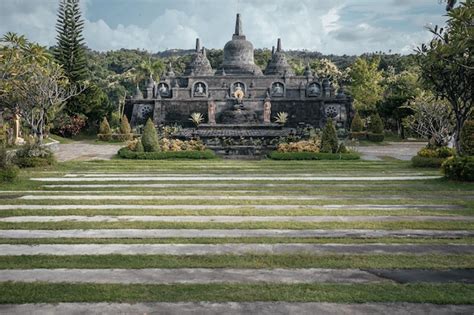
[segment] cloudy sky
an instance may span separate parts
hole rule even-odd
[[[232,35],[234,29],[235,13],[240,12],[242,16],[244,33],[256,48],[270,47],[276,43],[276,37],[282,37],[283,49],[305,49],[337,54],[359,54],[364,52],[383,51],[410,53],[417,44],[428,40],[430,36],[425,26],[432,24],[444,24],[444,5],[437,0],[81,0],[85,22],[84,35],[88,46],[93,49],[103,51],[125,48],[134,48],[145,49],[153,52],[173,48],[192,48],[196,37],[200,37],[203,45],[209,48],[222,48]],[[29,39],[44,45],[53,45],[55,41],[55,25],[57,5],[58,0],[0,0],[0,34],[11,31],[27,35]]]

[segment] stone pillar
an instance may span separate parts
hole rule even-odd
[[[210,101],[208,104],[208,124],[215,125],[216,123],[216,105],[214,101]]]
[[[269,98],[265,99],[264,106],[263,104],[264,110],[263,119],[265,124],[270,124],[271,122],[271,103]]]

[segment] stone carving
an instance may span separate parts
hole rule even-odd
[[[326,117],[334,119],[338,117],[339,115],[339,106],[330,104],[331,105],[326,105],[325,109],[325,113]]]
[[[206,94],[206,86],[202,83],[200,82],[195,85],[194,94],[194,96],[205,96]]]
[[[211,124],[216,124],[216,105],[214,101],[212,101],[208,103],[208,123]]]
[[[282,83],[277,82],[272,85],[271,96],[282,97],[284,94],[284,88]]]
[[[321,89],[319,84],[317,83],[311,83],[308,88],[308,96],[320,96],[321,94]]]
[[[271,103],[269,99],[266,99],[264,103],[263,120],[265,124],[267,124],[271,123]]]
[[[161,97],[165,97],[169,96],[170,93],[168,84],[164,83],[160,83],[158,86],[158,90],[159,94]]]

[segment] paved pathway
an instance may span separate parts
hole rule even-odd
[[[381,160],[382,157],[390,157],[401,160],[410,160],[414,156],[415,156],[420,149],[427,145],[425,142],[389,142],[385,145],[361,146],[357,148],[358,152],[361,153],[361,158],[365,160]]]
[[[319,177],[313,176],[304,177],[298,176],[277,176],[279,177],[271,176],[184,176],[183,175],[170,177],[162,176],[146,176],[124,177],[51,177],[31,178],[29,180],[45,182],[104,182],[131,181],[135,182],[152,181],[174,182],[178,181],[400,181],[423,180],[438,179],[443,177],[441,176],[365,176],[350,177],[348,176],[323,176]]]
[[[37,315],[66,314],[74,315],[93,314],[111,315],[122,314],[187,315],[201,314],[212,315],[245,315],[249,314],[270,315],[285,315],[290,314],[311,315],[318,314],[337,315],[341,314],[362,315],[388,314],[395,315],[429,315],[474,314],[474,305],[445,305],[414,303],[374,303],[352,304],[318,303],[258,302],[240,302],[214,303],[210,302],[190,303],[185,302],[175,303],[162,303],[70,303],[46,304],[30,304],[14,305],[10,304],[0,305],[0,314],[9,314],[14,315],[33,314]]]
[[[63,216],[15,216],[0,218],[0,222],[101,222],[200,222],[238,223],[245,222],[340,222],[399,222],[403,221],[416,222],[422,222],[426,221],[437,222],[474,222],[474,216],[377,216],[236,216],[232,215],[226,216],[146,216],[148,215],[138,216],[129,215],[119,216],[96,215],[92,216],[67,215]]]
[[[108,160],[117,154],[117,151],[124,145],[120,144],[108,144],[104,145],[92,144],[86,142],[79,141],[69,144],[59,144],[56,152],[55,150],[55,155],[58,161],[62,162],[72,160],[79,160],[83,161],[88,160]]]
[[[452,230],[448,231],[432,230],[368,230],[364,229],[304,230],[280,229],[108,229],[64,230],[0,230],[0,238],[217,238],[236,237],[240,238],[249,237],[314,237],[337,238],[341,237],[372,238],[388,237],[413,238],[419,237],[424,238],[430,237],[449,238],[474,237],[474,231],[460,231]]]
[[[328,253],[347,254],[412,254],[416,255],[437,254],[474,254],[474,245],[463,245],[451,244],[447,245],[401,244],[310,244],[290,243],[288,244],[71,244],[12,245],[0,244],[0,256],[41,255],[107,255],[111,254],[128,255],[219,255],[230,254],[234,255],[257,254],[299,254],[304,253],[316,255],[323,255]]]
[[[153,268],[149,269],[40,269],[18,270],[2,270],[0,277],[1,282],[9,281],[63,283],[104,283],[127,284],[177,284],[239,283],[341,283],[353,283],[386,282],[386,278],[377,276],[369,272],[356,269],[324,269],[316,268],[294,269],[250,269],[218,268],[214,269],[204,268],[174,268],[162,269]]]

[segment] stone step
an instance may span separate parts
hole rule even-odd
[[[340,238],[344,237],[353,238],[378,238],[382,237],[411,238],[451,238],[474,237],[474,231],[460,231],[453,230],[449,231],[431,230],[377,230],[355,229],[315,230],[268,229],[85,229],[79,230],[0,230],[0,238],[223,238],[227,237],[232,238],[259,237],[291,237]]]
[[[398,222],[402,221],[417,222],[474,222],[474,216],[151,216],[147,215],[141,216],[126,215],[122,216],[95,215],[91,216],[70,215],[62,216],[16,216],[0,218],[0,222],[63,222],[67,221],[80,222],[205,222],[228,223],[253,222]]]
[[[352,181],[403,181],[441,179],[443,176],[360,176],[356,176],[318,177],[310,176],[306,177],[302,176],[281,176],[277,177],[261,176],[178,176],[146,176],[124,177],[114,177],[39,177],[31,178],[29,180],[45,182],[100,182],[109,181],[113,182],[120,181],[164,181],[168,182],[181,181]]]
[[[189,315],[199,314],[214,315],[245,315],[252,314],[267,315],[300,314],[304,315],[317,314],[333,315],[346,314],[356,315],[379,314],[404,315],[423,315],[474,314],[474,305],[445,305],[422,303],[345,303],[307,302],[277,302],[227,302],[223,303],[203,302],[179,302],[175,303],[161,302],[133,303],[56,303],[48,304],[44,303],[32,304],[6,304],[0,305],[0,313],[15,315],[31,314],[40,315],[57,315],[68,314],[72,315],[95,314],[109,315],[124,314]]]
[[[0,210],[77,210],[85,209],[94,210],[117,210],[121,209],[126,210],[140,209],[147,210],[205,210],[228,209],[235,209],[250,210],[254,209],[265,210],[383,210],[383,211],[412,209],[415,210],[447,210],[464,209],[464,206],[458,205],[422,204],[387,205],[381,204],[348,204],[350,205],[338,204],[308,205],[283,205],[279,204],[271,205],[254,205],[250,204],[240,205],[193,205],[186,204],[166,205],[148,205],[122,204],[97,204],[93,205],[81,204],[42,205],[28,204],[4,204],[0,205]]]
[[[52,244],[30,245],[0,245],[0,256],[41,255],[108,255],[112,254],[119,255],[218,255],[229,254],[233,255],[256,254],[306,254],[321,255],[330,253],[345,254],[413,254],[417,255],[436,254],[474,254],[474,245],[464,245],[454,244],[444,245],[432,244],[428,245],[422,244],[307,244],[294,243],[290,244],[176,244]]]
[[[180,284],[237,283],[353,283],[385,282],[390,280],[373,275],[369,272],[353,269],[320,269],[316,268],[302,269],[248,269],[216,268],[212,269],[204,268],[179,268],[177,269],[38,269],[16,270],[1,270],[0,275],[0,282],[12,281],[17,282],[84,283],[144,284]]]

